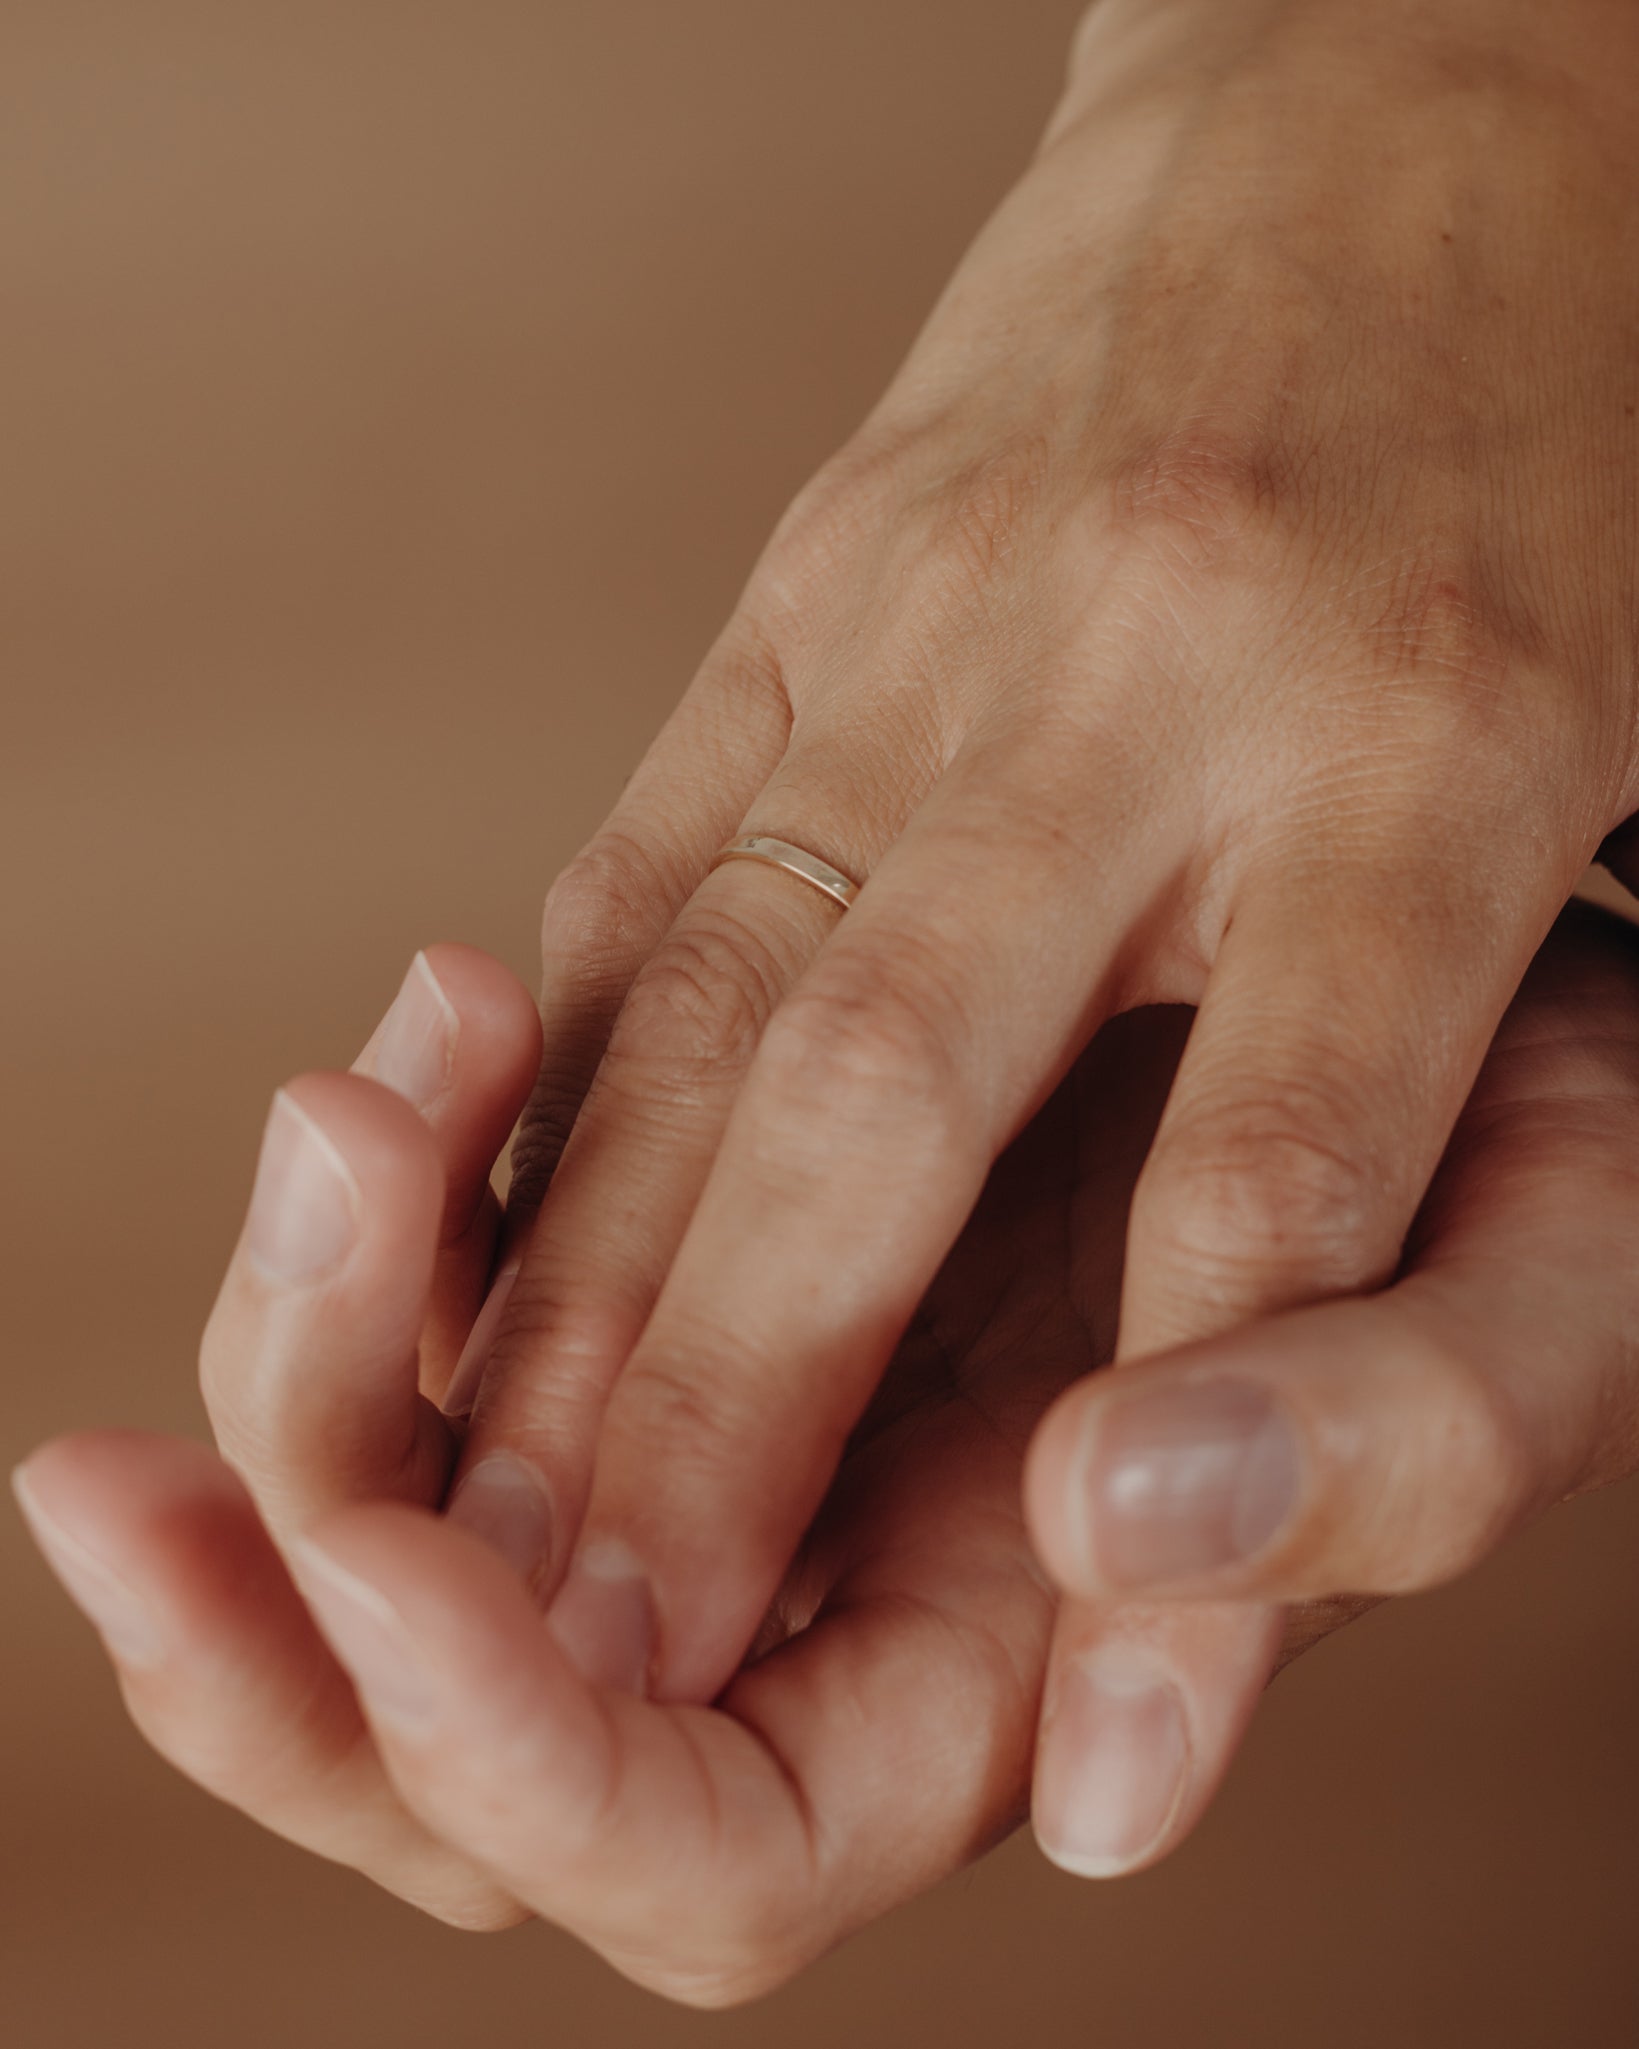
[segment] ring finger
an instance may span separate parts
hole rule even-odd
[[[474,949],[440,945],[417,957],[394,1004],[357,1065],[366,1073],[306,1075],[278,1092],[269,1116],[249,1214],[200,1347],[201,1382],[219,1445],[247,1481],[277,1536],[325,1505],[377,1494],[427,1501],[439,1499],[449,1470],[450,1434],[422,1390],[436,1391],[447,1372],[451,1335],[471,1314],[495,1224],[487,1178],[535,1070],[540,1030],[532,1002],[507,969]]]
[[[531,1232],[486,1354],[470,1349],[447,1400],[453,1413],[472,1403],[472,1421],[450,1512],[497,1548],[544,1593],[560,1575],[584,1509],[597,1431],[610,1390],[644,1327],[707,1178],[736,1095],[768,1020],[836,931],[843,910],[832,896],[771,861],[746,859],[713,866],[635,980]],[[923,790],[875,778],[870,760],[844,756],[837,738],[818,727],[796,732],[790,752],[746,816],[746,834],[776,835],[847,877],[867,876],[901,829]]]

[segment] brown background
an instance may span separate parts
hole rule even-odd
[[[267,1092],[289,1070],[348,1059],[421,941],[463,935],[529,972],[541,886],[593,824],[712,633],[782,501],[871,401],[971,230],[1023,160],[1054,89],[1074,0],[207,0],[9,0],[0,23],[0,564],[5,716],[0,788],[5,1074],[6,1451],[99,1419],[198,1429],[190,1352],[242,1200]],[[1638,1489],[1561,1515],[1464,1588],[1377,1614],[1282,1681],[1215,1817],[1184,1855],[1137,1883],[1092,1890],[1051,1873],[1024,1839],[860,1940],[769,2005],[717,2019],[672,2012],[549,1931],[464,1939],[272,1841],[175,1780],[124,1726],[94,1643],[6,1522],[0,1776],[5,1841],[0,2030],[12,2049],[137,2045],[816,2044],[1607,2045],[1639,2039]]]

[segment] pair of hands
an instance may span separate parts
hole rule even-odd
[[[424,1106],[444,1170],[381,1096],[308,1080],[273,1121],[263,1177],[306,1160],[305,1192],[260,1218],[282,1251],[241,1254],[206,1351],[214,1420],[363,1698],[377,1744],[243,1501],[179,1450],[69,1447],[29,1470],[35,1509],[134,1583],[181,1632],[223,1561],[262,1576],[282,1649],[215,1614],[219,1701],[194,1672],[186,1728],[138,1706],[165,1748],[248,1806],[459,1916],[498,1914],[495,1889],[569,1921],[642,1977],[702,1993],[754,1986],[982,1842],[1015,1812],[1045,1655],[1037,1826],[1063,1862],[1106,1872],[1161,1854],[1200,1813],[1279,1649],[1279,1600],[1417,1585],[1452,1572],[1531,1506],[1621,1468],[1625,1181],[1607,1148],[1628,1106],[1626,1067],[1594,1042],[1623,1012],[1626,966],[1578,932],[1566,997],[1528,999],[1547,1085],[1499,1041],[1517,1101],[1470,1094],[1508,1000],[1587,857],[1639,798],[1632,208],[1639,25],[1617,0],[1359,10],[1338,0],[1102,0],[1040,157],[970,255],[883,405],[783,523],[722,640],[601,834],[548,899],[544,1048],[499,1255],[482,1179],[534,1065],[532,1017],[468,955],[417,969],[372,1064]],[[421,1744],[384,1718],[380,1671],[415,1646],[492,1682]],[[740,830],[774,832],[871,881],[847,918],[777,874],[710,860]],[[1105,1018],[1182,1001],[1200,1008],[1163,1110],[1100,1063],[1155,1057],[1136,1023],[1084,1051]],[[441,1526],[361,1507],[298,1552],[295,1533],[342,1502],[441,1500],[456,1445],[431,1396],[471,1414],[450,1507],[515,1573]],[[1134,1371],[1071,1389],[1037,1436],[1027,1483],[1035,1547],[1068,1597],[1052,1625],[1015,1509],[1019,1446],[1052,1395],[1110,1350]],[[274,1768],[227,1731],[258,1670],[299,1727]],[[1026,1184],[1016,1159],[1067,1147],[1075,1116],[1094,1120],[1084,1179]],[[906,1376],[935,1358],[970,1361],[947,1406],[898,1411]],[[709,1872],[677,1849],[661,1916],[642,1859],[697,1831]],[[1588,1179],[1536,1218],[1538,1167]],[[1225,1332],[1403,1275],[1388,1294]],[[359,1588],[378,1623],[374,1677],[359,1664]],[[452,1399],[454,1349],[495,1266]],[[1030,1231],[1065,1232],[1058,1272]]]
[[[117,1432],[60,1440],[27,1462],[19,1494],[48,1558],[104,1635],[134,1720],[181,1770],[289,1838],[354,1866],[456,1925],[498,1928],[533,1910],[567,1926],[640,1981],[695,2003],[722,2003],[770,1988],[850,1930],[980,1853],[1022,1818],[1045,1681],[1048,1722],[1035,1799],[1050,1843],[1086,1821],[1170,1848],[1200,1813],[1262,1683],[1264,1643],[1225,1689],[1221,1647],[1246,1640],[1243,1606],[1105,1611],[1089,1645],[1062,1633],[1020,1513],[1020,1467],[1042,1415],[1114,1349],[1125,1211],[1186,1035],[1185,1012],[1141,1010],[1107,1027],[1004,1157],[885,1375],[744,1666],[712,1707],[644,1700],[579,1676],[514,1569],[438,1509],[460,1448],[442,1408],[497,1222],[485,1172],[532,1074],[535,1017],[523,990],[482,954],[441,946],[411,972],[435,979],[458,1024],[443,1082],[420,1115],[362,1076],[305,1075],[275,1100],[248,1222],[208,1329],[203,1364],[213,1412],[245,1481],[200,1445]],[[1295,1653],[1365,1604],[1300,1599],[1321,1589],[1418,1586],[1456,1570],[1547,1504],[1639,1466],[1639,1359],[1631,1336],[1639,1201],[1639,938],[1604,911],[1568,911],[1505,1020],[1422,1211],[1400,1278],[1381,1293],[1295,1312],[1116,1377],[1113,1415],[1192,1386],[1275,1389],[1304,1419],[1316,1468],[1309,1512],[1250,1578],[1255,1599],[1299,1598],[1282,1635]],[[1160,1817],[1141,1812],[1163,1709],[1144,1688],[1157,1634],[1196,1658],[1176,1680],[1187,1783]],[[388,1028],[359,1065],[404,1081],[404,1042]]]

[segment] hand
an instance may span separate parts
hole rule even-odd
[[[551,892],[544,920],[546,1046],[501,1284],[463,1373],[464,1397],[481,1377],[456,1510],[529,1575],[582,1669],[668,1701],[709,1701],[735,1670],[890,1356],[999,1154],[1110,1014],[1166,1000],[1202,1007],[1133,1205],[1120,1341],[1123,1360],[1386,1280],[1499,1017],[1585,860],[1636,801],[1636,302],[1639,150],[1639,15],[1612,0],[1558,7],[1106,0],[1087,17],[1068,94],[1036,163],[978,241],[879,410],[782,523],[725,634],[601,834]],[[751,829],[800,843],[867,884],[848,914],[787,875],[713,854]],[[1217,1614],[1227,1688],[1275,1633],[1268,1617]],[[1164,1661],[1185,1615],[1144,1627]]]
[[[555,1651],[516,1581],[485,1547],[431,1517],[452,1466],[453,1438],[437,1407],[452,1359],[447,1335],[484,1264],[456,1255],[486,1232],[486,1172],[533,1067],[533,1008],[499,966],[463,949],[432,949],[359,1065],[416,1096],[423,1118],[371,1079],[309,1074],[279,1093],[248,1218],[205,1338],[202,1378],[229,1467],[199,1446],[121,1432],[66,1439],[35,1454],[19,1478],[19,1497],[49,1559],[103,1633],[136,1723],[183,1772],[293,1840],[354,1866],[455,1925],[505,1927],[533,1908],[560,1921],[649,1985],[712,2004],[774,1984],[844,1932],[973,1857],[1022,1818],[1053,1604],[1024,1534],[1018,1480],[1027,1434],[1055,1394],[1106,1355],[1113,1340],[1122,1208],[1183,1034],[1180,1017],[1133,1019],[1103,1040],[999,1168],[955,1259],[930,1295],[763,1630],[762,1655],[713,1711],[597,1696]]]
[[[1254,1675],[1230,1668],[1229,1651],[1252,1643],[1273,1602],[1289,1603],[1288,1657],[1386,1595],[1433,1587],[1462,1573],[1551,1506],[1639,1471],[1639,1255],[1639,933],[1603,912],[1577,904],[1566,913],[1504,1022],[1417,1220],[1395,1285],[1375,1294],[1300,1309],[1082,1383],[1058,1402],[1031,1447],[1026,1494],[1038,1551],[1071,1598],[1060,1616],[1037,1768],[1036,1825],[1043,1847],[1068,1869],[1104,1876],[1153,1862],[1187,1835],[1221,1776],[1254,1700]],[[1113,1812],[1109,1787],[1120,1782],[1127,1797]]]
[[[319,1635],[243,1489],[203,1448],[120,1434],[62,1440],[27,1463],[19,1492],[48,1556],[104,1634],[135,1719],[179,1768],[294,1839],[352,1864],[460,1926],[506,1926],[530,1906],[563,1922],[645,1983],[702,2004],[766,1990],[842,1934],[977,1854],[1021,1813],[1052,1609],[1018,1519],[1021,1450],[1048,1402],[1113,1347],[1121,1220],[1185,1031],[1180,1013],[1141,1012],[1108,1028],[1001,1163],[849,1448],[838,1481],[761,1630],[760,1655],[711,1710],[591,1692],[553,1648],[514,1577],[463,1532],[401,1505],[333,1509],[290,1550],[329,1644]],[[1626,1328],[1639,1197],[1631,1165],[1639,1138],[1639,940],[1601,913],[1569,913],[1506,1021],[1426,1207],[1405,1279],[1384,1295],[1271,1325],[1272,1380],[1300,1392],[1306,1375],[1354,1443],[1402,1448],[1414,1479],[1440,1465],[1408,1530],[1385,1518],[1402,1572],[1421,1530],[1442,1570],[1479,1550],[1532,1507],[1639,1466],[1639,1358]],[[383,1448],[416,1442],[420,1395],[405,1337],[427,1295],[441,1158],[474,1167],[497,1100],[471,1068],[470,1011],[517,1019],[504,976],[465,955],[450,1083],[436,1140],[369,1082],[309,1076],[286,1092],[353,1180],[357,1234],[350,1250],[305,1280],[270,1283],[242,1244],[211,1327],[213,1401],[262,1501],[437,1494],[436,1473],[333,1465],[368,1411]],[[1164,1714],[1137,1688],[1130,1641],[1085,1759],[1087,1669],[1063,1657],[1052,1685],[1036,1819],[1055,1855],[1086,1866],[1088,1831],[1160,1852],[1197,1817],[1255,1699],[1267,1645],[1226,1605],[1197,1611],[1184,1687],[1186,1783]],[[1326,1603],[1295,1614],[1287,1649],[1312,1642],[1361,1604]],[[1167,1380],[1171,1367],[1140,1367],[1127,1379],[1099,1375],[1068,1404]],[[286,1246],[325,1204],[266,1205],[256,1200]],[[1482,1418],[1460,1466],[1449,1460],[1451,1414]],[[1384,1360],[1432,1363],[1430,1389],[1404,1370],[1385,1386]],[[1358,1367],[1370,1369],[1352,1414],[1336,1399]]]

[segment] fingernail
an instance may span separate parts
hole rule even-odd
[[[276,1092],[265,1130],[246,1228],[246,1248],[255,1263],[272,1279],[287,1283],[308,1282],[340,1262],[351,1248],[357,1235],[358,1187],[343,1157],[322,1129],[284,1090]]]
[[[290,1559],[298,1584],[324,1634],[355,1683],[370,1715],[413,1731],[425,1730],[440,1718],[440,1691],[399,1611],[379,1590],[340,1564],[311,1540],[297,1539],[291,1546]]]
[[[446,1416],[459,1419],[469,1415],[474,1407],[485,1369],[519,1270],[514,1264],[496,1275],[486,1299],[473,1323],[445,1393],[443,1406]]]
[[[379,1029],[373,1060],[374,1077],[421,1109],[426,1109],[443,1093],[450,1079],[459,1027],[458,1013],[445,994],[424,954],[419,951]]]
[[[654,1637],[654,1615],[651,1595],[641,1563],[623,1542],[605,1539],[588,1542],[578,1553],[548,1616],[549,1628],[569,1659],[590,1683],[641,1696],[647,1692]]]
[[[1050,1719],[1043,1730],[1034,1807],[1035,1830],[1044,1853],[1061,1868],[1086,1877],[1114,1877],[1132,1868],[1158,1843],[1174,1817],[1188,1782],[1191,1751],[1179,1691],[1162,1672],[1126,1652],[1106,1651],[1068,1665],[1060,1673]]]
[[[1111,1587],[1135,1589],[1209,1573],[1252,1558],[1270,1542],[1297,1506],[1303,1477],[1296,1433],[1283,1408],[1262,1388],[1249,1382],[1217,1381],[1175,1386],[1153,1394],[1113,1398],[1096,1409],[1076,1477],[1076,1508],[1094,1576]]]
[[[448,1517],[471,1531],[509,1562],[528,1585],[533,1585],[549,1562],[552,1525],[551,1503],[545,1479],[534,1465],[508,1450],[485,1455],[461,1478],[448,1504]]]
[[[164,1654],[164,1642],[152,1610],[107,1561],[49,1516],[38,1500],[20,1466],[11,1476],[14,1496],[36,1543],[62,1585],[99,1633],[111,1653],[122,1663],[135,1668],[157,1667]]]

